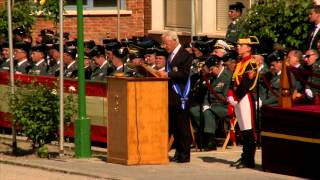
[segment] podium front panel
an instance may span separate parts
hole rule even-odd
[[[108,97],[109,101],[108,108],[108,162],[124,164],[130,165],[135,164],[164,164],[168,163],[168,87],[167,79],[151,80],[146,79],[122,78],[113,78],[108,80]]]

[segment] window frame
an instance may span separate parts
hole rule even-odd
[[[117,6],[112,7],[108,6],[104,7],[95,7],[93,6],[94,0],[85,0],[87,1],[87,5],[83,5],[83,9],[86,10],[116,10],[117,8]],[[126,1],[128,0],[120,0],[120,10],[126,10],[127,6],[126,8]],[[66,11],[70,10],[73,11],[71,10],[76,10],[76,5],[65,5],[65,9]]]

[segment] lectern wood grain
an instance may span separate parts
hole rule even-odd
[[[168,163],[168,156],[167,152],[168,144],[168,86],[167,79],[163,78],[129,78],[123,77],[121,78],[108,78],[108,158],[108,162],[130,165],[141,164],[164,164]]]

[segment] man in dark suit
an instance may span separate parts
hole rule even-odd
[[[176,151],[175,156],[171,159],[179,163],[190,162],[190,150],[191,136],[189,118],[188,105],[187,99],[190,85],[190,81],[189,77],[190,69],[192,62],[192,56],[180,45],[178,37],[176,32],[170,31],[166,31],[162,36],[163,48],[165,48],[169,55],[167,62],[166,72],[158,72],[163,77],[170,77],[169,84],[169,135],[173,134],[175,142],[176,147]]]
[[[313,7],[310,11],[309,16],[309,21],[313,23],[315,27],[313,28],[309,34],[308,40],[307,43],[307,49],[317,49],[317,43],[320,39],[320,30],[319,32],[320,26],[320,6],[318,5],[314,6]]]

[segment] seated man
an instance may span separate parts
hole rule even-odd
[[[15,44],[14,51],[15,60],[17,61],[17,65],[15,67],[15,73],[20,74],[28,74],[28,73],[31,68],[31,64],[30,64],[28,59],[29,55],[30,45],[26,43],[22,42],[19,42]]]
[[[219,120],[227,116],[227,105],[226,98],[227,94],[230,84],[232,76],[231,72],[225,68],[219,58],[212,56],[206,62],[204,68],[209,68],[209,74],[205,73],[203,68],[204,74],[204,82],[208,89],[204,97],[204,101],[203,102],[202,107],[198,106],[194,106],[190,108],[191,116],[196,123],[201,128],[200,118],[202,115],[203,119],[204,145],[205,150],[216,150],[216,141],[215,134],[217,129],[217,125]],[[199,112],[203,113],[199,117]]]
[[[156,49],[155,67],[153,68],[156,69],[158,71],[165,71],[166,61],[167,57],[167,53],[165,49]]]
[[[64,77],[69,78],[77,78],[78,70],[77,61],[76,63],[76,58],[77,50],[74,48],[68,48],[66,47],[64,51],[63,58],[65,65],[66,65],[64,73]]]
[[[33,63],[34,63],[32,68],[29,72],[29,74],[34,75],[47,75],[48,73],[48,66],[45,60],[46,54],[46,47],[43,45],[40,45],[32,47],[32,55],[31,55]]]
[[[313,74],[320,74],[320,66],[319,53],[315,50],[311,49],[306,51],[304,60],[307,67],[310,69]],[[308,99],[312,101],[311,103],[316,104],[320,104],[320,89],[313,86],[311,86],[307,84],[305,89],[305,93]],[[319,85],[320,83],[320,78],[310,75],[308,78],[308,83],[313,83],[311,84]]]
[[[0,71],[3,70],[9,71],[10,67],[9,49],[9,43],[7,42],[2,42],[1,45],[1,60]]]
[[[114,70],[114,68],[112,64],[109,64],[107,60],[106,61],[105,51],[103,46],[97,45],[90,51],[90,55],[93,59],[97,67],[91,75],[91,80],[106,81],[106,76],[110,75]]]

